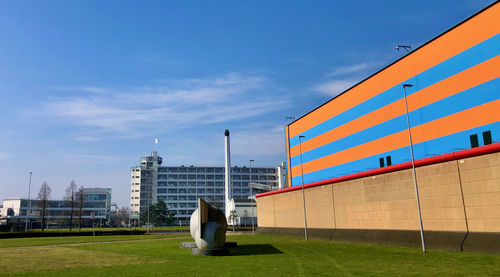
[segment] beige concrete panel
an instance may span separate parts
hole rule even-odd
[[[485,155],[464,159],[459,161],[461,172],[464,171],[481,168],[488,168],[498,166],[500,166],[500,152],[496,153]]]
[[[492,154],[469,158],[459,161],[460,174],[462,181],[464,196],[464,200],[468,222],[469,230],[473,232],[500,232],[500,152]]]
[[[498,192],[483,193],[479,194],[473,194],[465,195],[464,197],[466,202],[469,207],[481,207],[496,206],[499,204],[500,200],[500,191],[496,191]],[[494,213],[500,211],[493,211]]]
[[[274,196],[272,196],[274,195],[257,198],[256,199],[257,206],[258,226],[263,227],[271,227],[269,228],[275,227],[275,223],[274,219],[275,215],[274,206]]]
[[[333,184],[334,192],[335,214],[336,218],[337,228],[356,229],[386,229],[413,230],[418,228],[418,214],[416,208],[416,203],[411,171],[406,170],[404,171],[396,172],[354,180],[342,183]]]
[[[275,227],[290,228],[304,228],[304,216],[303,209],[302,192],[298,190],[274,195],[275,219]]]
[[[307,224],[309,228],[328,228],[332,229],[335,228],[334,221],[333,200],[332,185],[326,185],[317,187],[309,188],[304,191],[305,195],[306,204]]]
[[[500,185],[499,181],[500,177],[495,179],[465,182],[462,181],[462,185],[464,193],[464,196],[470,195],[481,194],[488,194],[488,193],[500,191]],[[467,207],[467,202],[466,205]]]
[[[348,223],[356,219],[347,217],[356,211],[355,203],[364,203],[364,194],[362,188],[362,181],[358,180],[349,181],[333,184],[334,207],[336,226],[338,228],[343,228],[347,229],[349,225]]]
[[[423,225],[424,230],[447,231],[465,231],[467,230],[462,198],[457,162],[451,161],[443,163],[421,167],[416,169]]]

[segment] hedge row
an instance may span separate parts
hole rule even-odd
[[[15,238],[43,237],[55,237],[76,236],[93,236],[94,232],[90,231],[70,232],[56,232],[46,231],[44,232],[18,232],[0,233],[0,239]],[[95,236],[120,235],[141,235],[146,233],[146,231],[140,230],[97,230],[95,232]]]

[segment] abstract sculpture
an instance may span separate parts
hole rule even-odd
[[[229,251],[225,243],[227,226],[227,222],[224,213],[220,210],[210,205],[202,199],[198,197],[198,207],[191,216],[190,221],[190,231],[191,235],[195,241],[195,243],[186,243],[188,242],[181,243],[181,248],[190,248],[193,255],[228,255]]]

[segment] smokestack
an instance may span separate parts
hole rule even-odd
[[[232,208],[230,203],[232,199],[232,194],[231,173],[230,152],[230,143],[229,130],[226,129],[225,132],[225,210],[226,218],[228,218]]]

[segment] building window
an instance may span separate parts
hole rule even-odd
[[[488,131],[482,133],[483,137],[484,146],[485,145],[487,145],[492,144],[492,140],[491,131],[488,130]]]
[[[476,134],[472,134],[474,135],[470,135],[470,138],[471,148],[474,148],[479,146],[478,135]]]
[[[379,164],[380,168],[381,168],[385,166],[384,159],[385,158],[379,158]]]
[[[391,166],[392,164],[391,156],[387,156],[386,158],[386,162],[387,166]]]

